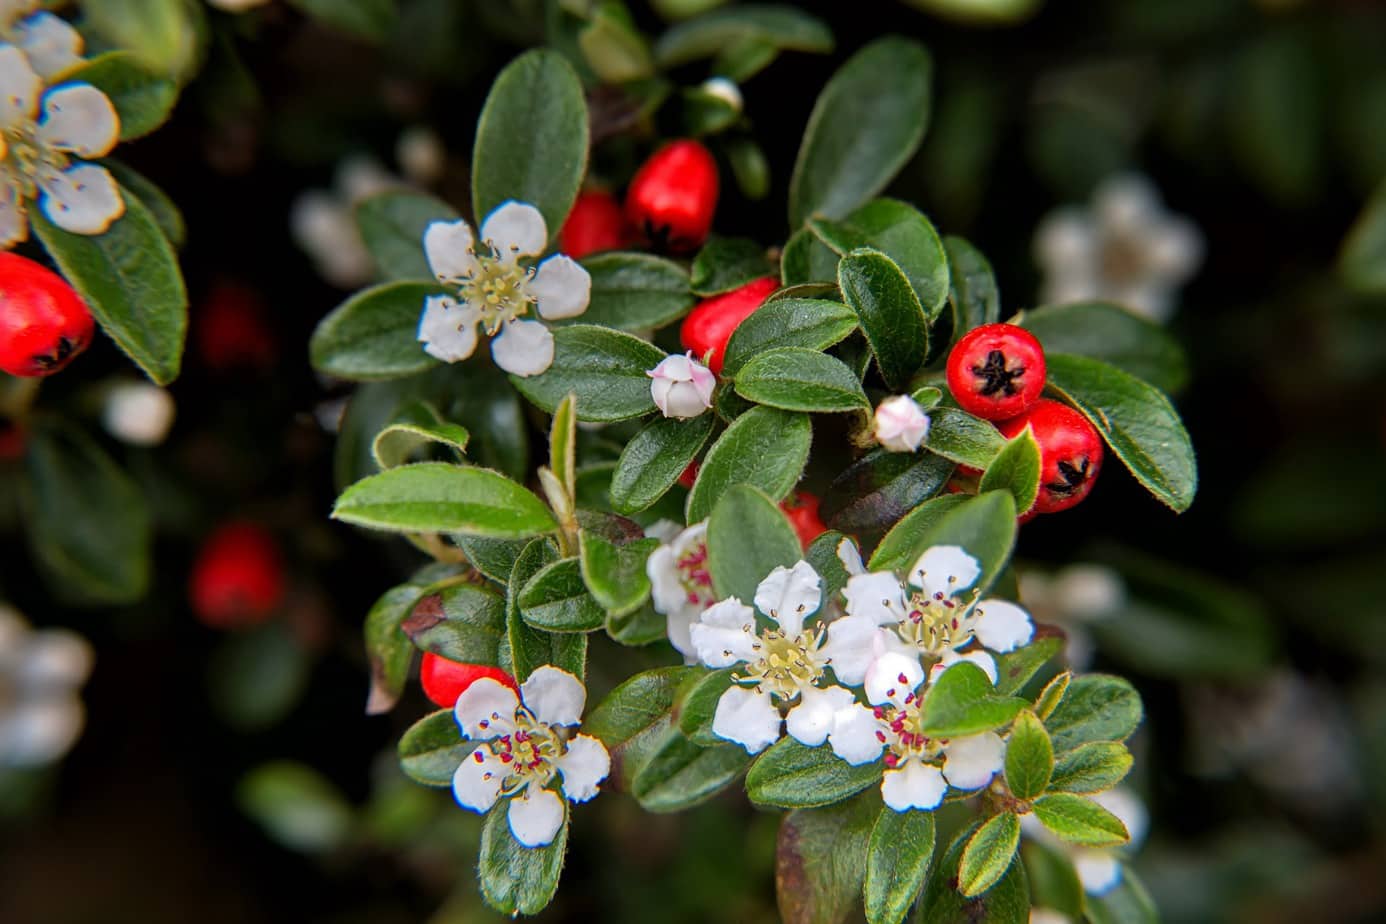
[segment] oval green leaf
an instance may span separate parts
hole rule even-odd
[[[838,281],[845,301],[855,311],[887,385],[897,392],[907,390],[910,379],[925,361],[929,347],[928,322],[917,295],[901,268],[882,252],[861,248],[845,255],[838,264]]]
[[[542,410],[552,413],[569,393],[580,395],[578,419],[591,422],[611,422],[640,416],[655,409],[647,370],[653,369],[666,355],[658,348],[632,335],[585,324],[554,329],[555,355],[552,365],[543,373],[530,377],[509,377],[517,390]]]
[[[818,351],[795,347],[784,347],[760,353],[740,368],[735,380],[736,391],[742,397],[759,404],[794,411],[827,413],[869,410],[870,403],[854,373],[839,360]]]
[[[707,453],[687,502],[687,522],[696,523],[706,518],[725,491],[734,484],[745,483],[761,489],[774,500],[783,499],[798,481],[807,461],[812,438],[812,428],[808,416],[764,407],[756,407],[737,417]],[[773,454],[767,455],[766,447],[777,447]]]
[[[459,532],[498,538],[524,538],[553,530],[556,525],[547,507],[531,492],[497,472],[486,469],[442,463],[422,463],[398,467],[367,478],[349,487],[337,500],[332,517],[367,528],[404,532]]]
[[[696,300],[689,290],[689,275],[678,263],[650,254],[612,252],[586,258],[581,262],[591,277],[591,296],[588,308],[580,317],[581,323],[628,331],[639,331],[659,328],[680,317],[691,308]]]
[[[363,290],[349,298],[320,321],[310,340],[310,359],[315,371],[354,381],[400,378],[427,371],[437,366],[438,361],[425,352],[417,337],[419,321],[428,296],[443,294],[445,290],[435,284],[426,282],[391,282]]]

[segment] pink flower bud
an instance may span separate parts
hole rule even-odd
[[[690,351],[684,355],[672,355],[665,358],[653,369],[646,373],[652,380],[651,391],[654,402],[665,417],[687,419],[699,416],[711,407],[711,399],[717,377],[704,365],[693,359]]]
[[[888,451],[899,452],[915,452],[927,436],[930,420],[918,403],[905,394],[886,399],[876,409],[874,417],[874,434],[877,441]]]

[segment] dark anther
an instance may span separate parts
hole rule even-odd
[[[1048,483],[1044,486],[1052,493],[1061,496],[1067,496],[1072,494],[1080,488],[1088,478],[1089,472],[1089,458],[1083,457],[1080,468],[1067,460],[1059,461],[1057,465],[1063,481]]]
[[[981,366],[972,365],[972,372],[980,378],[985,378],[987,383],[979,390],[981,395],[988,396],[1003,393],[1007,396],[1015,395],[1019,390],[1014,380],[1023,376],[1026,370],[1023,365],[1013,369],[1007,369],[1005,354],[999,350],[991,350],[987,355],[985,364]]]

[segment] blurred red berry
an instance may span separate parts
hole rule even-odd
[[[731,291],[706,300],[696,305],[684,319],[680,332],[681,342],[686,349],[692,350],[696,359],[705,360],[712,372],[720,374],[726,346],[736,327],[763,304],[766,299],[778,286],[778,280],[773,277],[763,277]]]
[[[706,240],[712,224],[719,193],[719,178],[716,162],[706,147],[694,140],[679,140],[664,145],[643,164],[631,181],[626,198],[626,215],[632,227],[646,236],[657,249],[684,252],[696,249]]]
[[[58,372],[90,345],[94,332],[94,321],[86,305],[73,288],[60,276],[34,261],[11,253],[0,253],[0,370],[20,378],[46,376]]]
[[[954,398],[962,409],[978,417],[990,420],[1003,420],[1022,414],[1038,400],[1044,387],[1046,370],[1043,349],[1038,340],[1027,331],[1014,325],[1000,323],[980,326],[965,334],[952,349],[947,362],[947,383]]]
[[[579,194],[560,232],[559,251],[574,259],[579,259],[593,253],[621,248],[630,245],[632,237],[622,207],[610,193],[602,190],[586,190]]]
[[[27,435],[23,426],[17,422],[5,420],[0,420],[0,462],[7,462],[19,460],[23,455],[27,441]]]
[[[213,372],[222,373],[237,369],[252,369],[265,370],[273,366],[277,353],[275,337],[268,323],[263,303],[255,291],[239,283],[217,282],[210,290],[193,317],[192,332],[202,363]]]
[[[257,525],[246,523],[232,523],[219,528],[206,539],[193,566],[190,585],[190,600],[195,613],[204,624],[214,628],[231,628],[262,623],[281,605],[285,592],[285,575],[277,543],[268,531]]]
[[[497,667],[456,662],[426,651],[423,656],[420,671],[420,679],[424,692],[431,701],[442,708],[453,708],[460,694],[478,680],[489,677],[507,686],[518,694],[520,689],[511,675]]]
[[[1052,513],[1068,509],[1081,502],[1090,492],[1102,465],[1104,450],[1102,438],[1093,426],[1082,414],[1059,402],[1042,398],[1026,413],[1016,418],[998,423],[998,428],[1009,440],[1029,426],[1040,448],[1041,472],[1039,495],[1031,511],[1037,513]]]
[[[817,537],[827,531],[827,527],[819,517],[820,498],[810,492],[800,491],[793,494],[779,505],[794,528],[803,548],[807,549]]]
[[[689,463],[685,469],[680,475],[677,481],[679,485],[691,490],[695,483],[700,469],[700,463],[696,460]]]

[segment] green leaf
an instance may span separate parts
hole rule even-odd
[[[80,294],[103,331],[157,384],[166,385],[178,377],[187,324],[188,300],[174,250],[148,209],[136,197],[124,196],[125,214],[101,235],[77,235],[59,229],[37,208],[30,210],[29,219],[36,234],[65,277]]]
[[[743,238],[712,237],[694,258],[689,285],[695,295],[705,298],[729,292],[753,281],[773,274],[773,269],[767,257],[765,248],[755,241]]]
[[[711,728],[717,706],[723,693],[730,687],[736,667],[707,672],[685,685],[676,704],[674,713],[679,731],[693,743],[704,746],[721,746],[726,740],[712,732]]]
[[[623,514],[633,514],[652,506],[669,491],[706,443],[716,423],[715,415],[705,414],[690,420],[658,417],[650,422],[627,443],[618,460],[610,486],[612,508]]]
[[[865,911],[869,924],[900,924],[924,883],[934,852],[936,833],[933,813],[920,811],[897,812],[887,806],[881,809],[871,833],[864,886]]]
[[[687,522],[696,523],[706,518],[714,505],[729,487],[736,484],[749,484],[762,490],[774,500],[782,499],[797,483],[807,461],[812,437],[812,428],[808,416],[764,407],[756,407],[737,417],[708,451],[687,502]],[[767,447],[775,447],[775,452],[767,454]]]
[[[611,614],[620,616],[635,611],[648,599],[652,587],[646,572],[646,562],[651,553],[660,545],[657,538],[644,538],[622,543],[613,541],[590,530],[581,529],[579,535],[582,576],[593,598]]]
[[[1093,423],[1116,455],[1151,493],[1178,513],[1192,505],[1197,485],[1197,472],[1193,448],[1187,432],[1167,397],[1151,386],[1104,362],[1083,357],[1057,353],[1046,355],[1047,385],[1065,396]]]
[[[595,73],[606,83],[624,83],[653,77],[654,64],[647,41],[631,20],[629,12],[619,0],[595,4],[587,22],[578,33],[577,41],[585,59]]]
[[[913,512],[935,503],[931,498],[943,488],[955,468],[951,462],[927,453],[897,453],[876,449],[869,452],[834,479],[824,493],[819,513],[829,525],[868,542]]]
[[[1100,741],[1082,745],[1061,755],[1055,766],[1049,787],[1052,791],[1085,794],[1101,793],[1111,789],[1129,774],[1134,759],[1128,748],[1122,743]]]
[[[787,241],[782,251],[780,272],[783,285],[790,287],[805,285],[829,283],[836,289],[837,271],[840,257],[808,228],[804,227],[793,233]]]
[[[368,612],[364,626],[364,640],[370,668],[371,686],[366,707],[367,715],[386,713],[392,709],[402,694],[415,649],[410,637],[404,630],[404,626],[422,597],[429,593],[435,583],[458,579],[459,569],[449,565],[434,564],[420,570],[407,582],[392,588],[380,596]],[[485,663],[494,663],[495,647],[493,643],[491,659]],[[503,607],[500,616],[503,629]]]
[[[417,463],[387,470],[351,485],[337,500],[332,517],[367,528],[406,532],[461,532],[497,538],[524,538],[553,530],[557,527],[547,507],[531,492],[502,475],[487,469],[443,463]]]
[[[1033,799],[1044,792],[1048,786],[1055,765],[1053,749],[1048,733],[1040,719],[1031,711],[1022,711],[1015,720],[1008,739],[1005,757],[1005,775],[1007,784],[1014,797],[1025,800]]]
[[[1031,643],[1007,653],[997,659],[998,678],[996,687],[998,692],[1007,694],[1018,693],[1048,661],[1062,650],[1065,640],[1062,634],[1050,629],[1051,634],[1046,634],[1046,627],[1039,626]]]
[[[684,684],[705,674],[705,670],[695,667],[678,666],[658,668],[635,674],[612,690],[584,719],[582,731],[599,739],[613,754],[614,761],[622,747],[650,729],[669,714],[679,690]]]
[[[938,407],[929,411],[930,425],[924,445],[929,451],[962,465],[982,471],[989,467],[1006,444],[1006,440],[992,423],[973,416],[957,408]]]
[[[880,782],[884,766],[878,761],[854,767],[835,755],[827,745],[810,748],[789,737],[784,737],[762,753],[751,766],[746,779],[747,795],[755,804],[785,808],[802,808],[829,805],[847,798]]]
[[[867,864],[870,839],[880,802],[876,793],[869,793],[838,805],[792,812],[782,820],[777,841],[775,879],[781,919],[788,924],[840,924],[859,902]]]
[[[931,102],[932,64],[928,52],[916,42],[893,36],[877,40],[854,54],[833,76],[818,97],[804,134],[789,188],[790,226],[796,229],[815,213],[834,219],[842,217],[882,190],[911,158],[921,142],[928,123]]]
[[[924,539],[934,528],[939,519],[968,500],[967,494],[950,493],[931,498],[910,509],[879,542],[868,563],[869,570],[896,570],[902,573],[911,568],[925,547]]]
[[[424,402],[414,402],[401,407],[391,422],[377,434],[372,445],[372,455],[380,469],[388,469],[405,463],[420,449],[436,443],[452,450],[456,458],[461,461],[470,437],[468,431],[459,425],[445,421],[432,406]]]
[[[801,557],[801,545],[793,528],[773,500],[755,487],[743,483],[729,487],[715,505],[709,518],[707,535],[708,563],[717,599],[735,596],[747,603],[753,600],[757,586],[775,567],[792,567]]]
[[[379,42],[389,37],[396,23],[397,13],[393,0],[290,0],[303,12],[327,25],[359,38]]]
[[[281,723],[300,702],[309,684],[312,657],[284,620],[273,620],[263,625],[229,635],[217,646],[206,668],[208,695],[216,713],[238,733],[264,730]]]
[[[357,227],[380,275],[386,281],[423,281],[434,279],[423,248],[424,231],[435,221],[450,222],[458,220],[458,214],[450,205],[426,193],[403,190],[393,190],[377,194],[357,203],[354,211]],[[415,318],[423,308],[420,304]]]
[[[1028,836],[1021,845],[1021,856],[1029,880],[1032,902],[1035,907],[1048,909],[1068,915],[1079,921],[1083,918],[1086,902],[1084,889],[1071,860],[1057,842],[1041,843]]]
[[[1080,846],[1097,848],[1118,846],[1129,841],[1129,835],[1122,821],[1106,809],[1089,799],[1068,793],[1053,793],[1041,797],[1034,802],[1033,812],[1043,825],[1062,840]]]
[[[455,773],[461,763],[475,747],[475,743],[462,738],[452,709],[441,709],[422,718],[405,731],[398,743],[397,751],[401,768],[407,776],[424,786],[450,787]]]
[[[1018,323],[1038,338],[1046,352],[1081,355],[1104,361],[1166,392],[1178,391],[1188,382],[1189,370],[1183,348],[1165,329],[1117,305],[1100,302],[1080,302],[1042,308],[1024,313]]]
[[[948,259],[950,288],[949,300],[952,307],[953,335],[955,340],[976,326],[1000,321],[1000,295],[991,265],[982,253],[962,237],[946,236],[943,240]]]
[[[40,417],[28,439],[24,455],[25,475],[20,487],[21,516],[37,563],[54,593],[62,599],[78,603],[101,604],[131,603],[143,596],[149,584],[151,532],[150,514],[139,488],[97,444],[75,428]]]
[[[918,924],[955,924],[974,921],[989,924],[1028,924],[1030,917],[1029,889],[1023,864],[1016,857],[998,882],[986,892],[971,899],[966,898],[957,890],[960,879],[960,862],[965,848],[976,827],[964,830],[953,842],[940,862],[935,865],[920,903]]]
[[[1091,924],[1158,924],[1160,917],[1156,905],[1142,882],[1128,865],[1122,864],[1120,882],[1101,896],[1088,896],[1086,910]]]
[[[949,267],[943,244],[932,224],[917,208],[898,200],[882,198],[866,203],[839,222],[824,218],[810,219],[809,228],[838,255],[845,255],[855,249],[870,248],[884,253],[896,263],[908,278],[928,319],[932,322],[941,312],[949,293]]]
[[[726,788],[738,778],[752,759],[740,745],[724,743],[705,748],[692,743],[680,735],[675,735],[645,762],[631,783],[630,792],[646,811],[661,813],[680,811],[705,801]]]
[[[821,351],[843,340],[857,328],[856,313],[839,302],[793,298],[769,301],[741,322],[732,334],[724,354],[723,375],[734,378],[744,365],[767,351],[791,347]]]
[[[553,841],[544,847],[527,848],[515,839],[510,829],[507,816],[510,799],[502,799],[488,812],[483,826],[478,864],[478,874],[482,895],[488,905],[504,915],[537,914],[549,904],[556,892],[563,865],[568,833],[567,802],[563,802],[564,819]]]
[[[1143,709],[1139,695],[1129,681],[1112,675],[1092,674],[1073,678],[1060,702],[1046,722],[1056,753],[1062,754],[1082,744],[1095,741],[1124,741],[1134,732],[1142,719]]]
[[[848,538],[836,530],[829,530],[816,537],[804,552],[803,559],[809,563],[822,579],[822,592],[825,600],[835,599],[837,594],[844,588],[850,577],[837,554],[839,544]]]
[[[120,141],[129,141],[151,133],[167,120],[178,97],[178,87],[174,81],[151,73],[141,66],[137,57],[128,51],[110,51],[87,60],[63,73],[62,81],[88,83],[104,93],[111,101],[119,118]]]
[[[1386,183],[1382,183],[1375,190],[1344,240],[1338,260],[1338,271],[1349,287],[1358,292],[1369,295],[1386,293]]]
[[[529,625],[552,632],[586,632],[601,628],[605,623],[605,611],[590,595],[583,580],[580,563],[577,558],[568,558],[547,565],[526,582],[518,597],[521,616]]]
[[[1027,428],[1008,442],[987,467],[979,483],[979,492],[998,490],[1008,491],[1012,494],[1017,512],[1024,513],[1032,507],[1037,497],[1040,484],[1041,468],[1040,448],[1031,430]]]
[[[887,385],[895,391],[906,391],[910,379],[923,363],[929,350],[929,332],[928,323],[918,298],[900,267],[884,254],[870,249],[859,249],[846,254],[839,264],[838,279],[845,301],[855,311]]]
[[[638,607],[628,612],[609,612],[606,627],[607,635],[621,645],[633,647],[642,647],[667,640],[667,618],[655,610],[648,599]]]
[[[1010,722],[1028,703],[1018,698],[996,694],[986,673],[970,662],[958,662],[945,669],[928,688],[921,714],[921,731],[930,737],[946,738],[961,737],[993,730]]]
[[[582,263],[591,277],[591,296],[588,308],[580,317],[581,323],[629,331],[639,331],[659,328],[684,315],[695,304],[695,297],[689,292],[689,275],[678,263],[659,257],[642,253],[610,252],[585,258]]]
[[[981,825],[967,842],[960,860],[958,882],[961,896],[972,898],[985,892],[999,881],[1015,859],[1020,833],[1019,819],[1013,812],[1004,812],[994,816]]]
[[[488,586],[458,583],[427,593],[418,600],[399,626],[416,648],[456,662],[501,667],[501,654],[508,646],[505,600]]]
[[[888,554],[883,554],[884,542],[871,559],[870,570],[893,570],[904,574],[925,550],[936,545],[959,545],[978,561],[982,574],[973,587],[984,595],[1007,563],[1014,545],[1016,533],[1014,504],[1010,493],[1002,491],[992,491],[963,500],[917,529],[912,523],[908,535],[914,539],[912,547],[905,544],[903,534],[899,542],[891,542]]]
[[[200,5],[176,0],[101,0],[82,4],[84,27],[100,37],[104,46],[123,49],[133,54],[144,69],[155,74],[167,74],[181,81],[187,79],[200,56],[200,39],[206,31],[205,15]]]
[[[171,245],[176,249],[182,247],[186,239],[186,227],[182,213],[166,192],[143,175],[119,161],[109,158],[102,158],[95,161],[108,169],[120,185],[123,196],[127,199],[133,196],[146,208]]]
[[[533,205],[543,214],[551,240],[557,234],[574,202],[586,170],[589,138],[588,115],[582,87],[576,73],[560,53],[549,50],[532,50],[515,59],[496,77],[478,122],[473,158],[473,201],[475,213],[482,219],[509,199]]]
[[[507,583],[516,560],[528,543],[524,540],[493,539],[488,537],[463,534],[458,534],[451,537],[454,542],[462,551],[470,564],[487,577],[502,584]]]
[[[792,411],[829,413],[868,410],[870,404],[855,374],[839,360],[818,351],[794,347],[785,347],[760,353],[742,366],[736,376],[735,387],[738,394],[756,403]]]
[[[506,621],[510,647],[510,672],[521,683],[537,668],[546,665],[554,665],[573,674],[581,680],[585,676],[587,637],[584,633],[553,633],[530,627],[522,619],[519,602],[522,590],[532,577],[558,558],[551,545],[546,539],[535,539],[528,545],[517,560],[507,588]]]
[[[580,421],[612,422],[641,416],[655,409],[647,370],[653,369],[666,355],[658,348],[632,335],[584,324],[554,329],[555,353],[552,365],[543,373],[530,377],[509,377],[517,390],[542,410],[552,413],[569,393],[583,396],[578,411]]]
[[[1047,721],[1064,697],[1073,678],[1071,671],[1065,670],[1057,674],[1047,682],[1035,698],[1034,710],[1040,718]],[[1055,646],[1057,650],[1061,645]]]
[[[833,49],[833,37],[828,27],[818,19],[789,5],[766,5],[746,4],[712,11],[675,25],[666,31],[655,44],[655,57],[661,68],[666,69],[720,53],[729,45],[756,42],[778,49],[825,53]]]
[[[757,201],[764,200],[769,193],[771,178],[769,165],[763,149],[749,136],[734,136],[722,139],[721,148],[733,172],[734,179],[741,192],[748,200]],[[746,78],[732,73],[726,73],[732,80],[741,81]]]
[[[349,834],[353,820],[351,807],[338,789],[326,778],[308,766],[290,761],[276,761],[256,767],[239,781],[236,788],[236,801],[244,813],[263,827],[275,841],[290,849],[310,853],[331,850],[344,842]]]
[[[310,361],[317,372],[354,381],[399,378],[426,371],[438,365],[438,361],[425,352],[416,335],[427,297],[444,293],[444,289],[430,282],[392,282],[365,289],[350,297],[319,322],[309,343]]]
[[[553,414],[550,429],[550,454],[549,469],[562,488],[569,504],[575,499],[576,485],[577,420],[576,416],[577,396],[571,393],[559,403]]]

